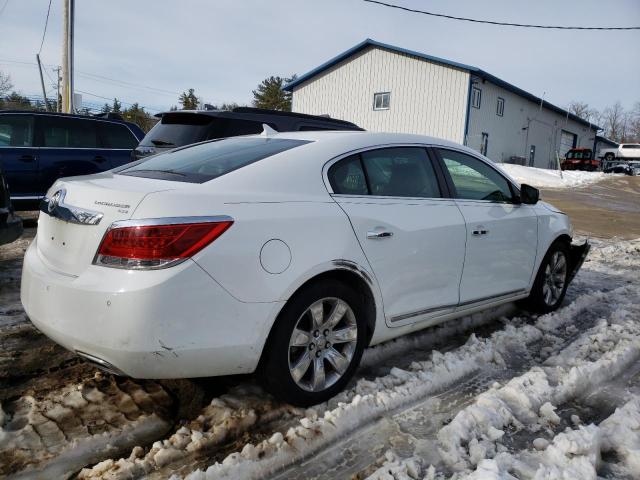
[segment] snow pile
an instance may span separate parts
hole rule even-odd
[[[94,378],[78,384],[72,384],[37,399],[32,396],[24,396],[4,404],[0,422],[0,476],[21,471],[24,477],[53,478],[64,478],[88,463],[104,458],[105,453],[115,455],[139,443],[148,441],[166,433],[171,425],[155,412],[164,413],[170,408],[172,401],[166,392],[156,384],[146,385],[146,390],[129,380],[118,386],[112,379],[96,374]]]
[[[542,340],[546,328],[557,328],[574,320],[573,316],[602,300],[602,294],[595,293],[580,297],[571,307],[568,315],[552,314],[543,328],[524,324],[519,326],[509,325],[484,340],[471,335],[467,343],[454,351],[445,353],[433,351],[430,360],[412,363],[408,371],[394,367],[388,375],[371,380],[360,379],[355,388],[338,396],[339,401],[337,407],[316,416],[313,409],[309,410],[306,417],[284,434],[277,433],[271,438],[255,445],[247,443],[241,451],[233,453],[204,471],[196,471],[186,477],[190,480],[200,480],[220,478],[258,478],[301,459],[351,431],[411,402],[438,392],[472,373],[491,365],[495,367],[504,366],[503,355],[525,349],[527,345]]]
[[[634,478],[640,478],[640,397],[635,397],[620,408],[616,409],[615,413],[601,423],[600,426],[603,432],[603,440],[602,442],[604,451],[615,451],[622,460],[623,464]]]
[[[261,390],[254,387],[247,386],[237,388],[228,394],[213,399],[197,418],[179,429],[166,440],[154,442],[148,453],[140,447],[133,448],[130,457],[117,460],[109,459],[99,463],[92,468],[82,470],[78,476],[79,479],[99,478],[105,476],[112,478],[136,478],[143,477],[150,472],[177,462],[184,462],[193,458],[196,454],[210,451],[230,440],[240,437],[260,421],[267,422],[285,414],[290,410],[299,410],[287,405],[276,406]]]
[[[540,188],[544,187],[553,188],[569,188],[583,186],[601,181],[606,177],[604,173],[600,172],[572,171],[562,171],[562,177],[560,171],[523,166],[514,164],[500,163],[495,164],[522,185],[523,183]]]
[[[435,469],[431,464],[426,470],[423,464],[423,460],[418,457],[413,457],[406,459],[400,459],[392,451],[386,451],[383,465],[371,474],[367,476],[365,480],[435,480]]]
[[[455,470],[464,470],[478,465],[483,459],[495,457],[498,444],[506,428],[522,429],[529,425],[546,425],[560,422],[551,404],[562,404],[575,397],[588,388],[603,382],[608,378],[618,375],[640,357],[640,324],[630,318],[623,323],[610,325],[604,321],[582,336],[559,355],[548,360],[547,364],[555,367],[533,368],[524,374],[509,381],[505,386],[482,393],[474,403],[458,413],[452,422],[442,428],[438,434],[440,453],[445,463]]]

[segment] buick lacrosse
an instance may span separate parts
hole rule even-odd
[[[538,199],[538,190],[515,182],[488,159],[459,144],[424,136],[359,132],[302,132],[278,134],[266,127],[264,134],[211,141],[184,147],[99,174],[57,180],[42,202],[36,237],[25,254],[20,298],[28,315],[37,328],[58,343],[112,373],[140,378],[187,378],[256,372],[271,393],[298,406],[324,401],[345,387],[358,365],[364,348],[444,321],[516,300],[533,310],[547,313],[561,305],[568,285],[588,253],[589,245],[573,245],[569,217]]]

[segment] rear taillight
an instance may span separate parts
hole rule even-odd
[[[223,220],[207,221],[195,221],[186,223],[182,219],[179,224],[171,221],[174,219],[166,219],[116,222],[106,233],[99,247],[93,263],[97,265],[128,269],[157,269],[172,266],[189,258],[208,245],[221,235],[233,224],[233,220],[225,216]]]

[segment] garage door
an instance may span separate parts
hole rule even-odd
[[[560,157],[564,157],[568,151],[576,146],[576,142],[577,138],[576,134],[566,131],[562,130],[561,133],[560,148],[559,153]]]

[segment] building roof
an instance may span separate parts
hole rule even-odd
[[[600,135],[596,136],[596,142],[604,143],[610,146],[614,147],[618,147],[619,145],[618,143],[603,136],[598,136]]]
[[[526,99],[538,104],[542,103],[543,107],[565,116],[575,121],[600,131],[600,127],[540,98],[493,75],[477,67],[441,58],[379,42],[375,40],[367,38],[367,39],[306,73],[284,86],[284,90],[291,91],[297,86],[316,76],[355,54],[370,47],[375,47],[393,52],[413,56],[431,62],[467,71],[481,78],[491,82]]]

